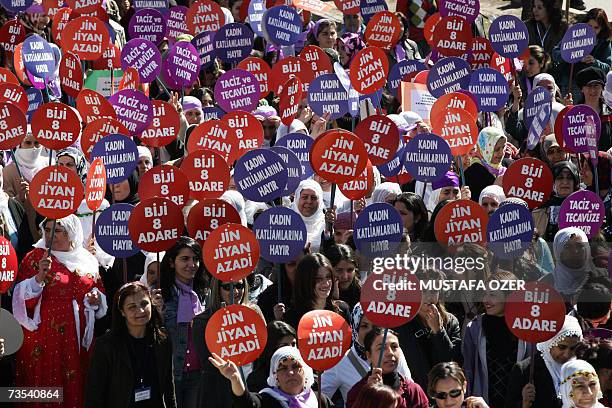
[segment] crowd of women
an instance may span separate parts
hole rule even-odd
[[[400,185],[395,177],[387,180],[374,168],[374,185],[364,200],[352,201],[319,175],[302,181],[293,194],[278,201],[298,213],[307,227],[307,244],[300,258],[277,266],[261,259],[252,274],[233,285],[217,280],[206,270],[201,245],[185,233],[172,248],[159,256],[142,251],[122,261],[106,253],[91,234],[95,218],[84,201],[75,213],[56,221],[40,217],[29,200],[29,184],[38,172],[53,162],[75,172],[85,184],[90,164],[78,144],[57,152],[47,152],[29,132],[14,153],[0,158],[0,230],[16,250],[20,264],[15,284],[1,301],[23,328],[24,340],[16,355],[4,355],[7,344],[0,326],[0,387],[62,387],[63,403],[31,402],[24,406],[189,408],[202,407],[313,407],[498,408],[604,407],[612,404],[612,335],[610,318],[612,285],[607,271],[612,237],[612,72],[612,29],[604,10],[594,9],[576,18],[592,26],[597,35],[595,49],[573,68],[573,83],[568,65],[561,59],[559,44],[568,26],[557,0],[534,0],[522,9],[531,43],[505,108],[485,121],[481,115],[476,146],[467,156],[458,157],[444,177],[428,185],[413,180]],[[487,291],[482,298],[427,290],[415,319],[387,333],[370,322],[360,306],[361,284],[371,272],[371,260],[357,250],[352,234],[356,217],[368,204],[387,203],[396,209],[404,224],[401,252],[482,259],[484,269],[459,272],[427,268],[416,273],[422,280],[475,279],[486,281],[540,280],[550,283],[564,297],[567,313],[561,330],[547,342],[533,344],[517,339],[504,322],[507,291]],[[502,184],[505,171],[514,160],[531,156],[546,162],[553,174],[552,194],[544,204],[532,211],[536,228],[532,243],[523,256],[511,261],[500,260],[484,246],[465,242],[451,252],[436,243],[434,224],[443,207],[458,199],[472,199],[491,214],[506,204],[526,204],[521,200],[505,196]],[[138,180],[156,164],[181,165],[190,133],[206,119],[205,108],[215,106],[214,84],[228,66],[217,59],[181,97],[151,83],[149,98],[169,100],[182,118],[179,138],[156,153],[140,145],[138,168],[124,182],[108,185],[101,211],[113,203],[139,204]],[[240,368],[209,350],[203,337],[211,315],[233,302],[255,309],[267,323],[267,344],[256,362]],[[352,328],[352,345],[341,361],[317,379],[298,351],[296,331],[302,315],[313,310],[331,310],[341,315]],[[320,46],[330,60],[347,70],[356,53],[364,48],[365,22],[360,14],[344,15],[342,23],[315,17],[306,24],[296,51],[308,44]],[[601,117],[597,172],[588,155],[567,154],[554,135],[556,116],[567,104],[589,104]],[[315,114],[304,98],[290,127],[281,123],[276,95],[270,94],[253,113],[264,129],[263,149],[273,146],[289,133],[303,133],[315,139],[331,126],[354,130],[350,115],[331,122]],[[391,65],[406,59],[432,62],[422,23],[437,10],[430,0],[398,1],[396,13],[403,25],[399,42],[387,51]],[[590,240],[581,228],[559,228],[559,210],[565,198],[579,190],[597,191],[605,206],[605,223]],[[528,149],[523,109],[526,96],[539,85],[555,95],[550,122],[535,149]],[[383,90],[380,110],[393,120],[404,140],[429,131],[428,118],[401,110],[397,96]],[[250,227],[269,205],[245,200],[232,181],[221,198],[236,208],[243,226]],[[135,10],[130,1],[103,1],[118,43],[127,36],[127,25]],[[51,40],[50,19],[41,3],[36,3],[16,17],[26,30]],[[252,53],[274,66],[284,55],[257,37]],[[243,21],[243,0],[220,0],[226,23]],[[486,36],[482,16],[472,25],[474,36]],[[13,60],[2,53],[1,65],[13,70]],[[158,47],[164,53],[175,39],[164,39]],[[5,24],[11,17],[2,9],[0,23]],[[192,200],[184,208],[185,217],[196,202]],[[460,182],[459,166],[465,170]]]

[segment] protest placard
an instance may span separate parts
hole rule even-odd
[[[331,311],[325,310],[312,310],[302,316],[299,323],[297,333],[298,346],[300,353],[306,364],[314,370],[323,371],[335,366],[344,356],[350,347],[351,343],[351,329],[347,321],[340,315]]]
[[[135,243],[129,230],[129,221],[131,213],[134,209],[133,205],[125,203],[117,203],[110,206],[103,211],[96,220],[95,229],[94,228],[96,241],[100,247],[108,254],[120,258],[127,258],[140,252],[140,248]]]
[[[552,190],[553,178],[550,168],[543,161],[533,158],[523,158],[512,163],[505,174],[503,180],[503,187],[506,197],[514,197],[522,199],[527,203],[530,209],[536,208],[545,203],[548,199]]]
[[[42,169],[35,175],[30,184],[29,191],[29,200],[36,211],[43,216],[48,218],[57,219],[63,218],[74,213],[81,203],[84,195],[84,188],[81,180],[75,172],[62,166],[50,166]]]
[[[229,223],[240,224],[241,220],[240,215],[233,205],[227,201],[219,199],[207,198],[200,201],[190,209],[187,220],[187,228],[190,236],[194,238],[202,246],[212,231],[224,224]]]
[[[226,223],[213,230],[209,235],[203,246],[203,252],[208,255],[204,259],[204,263],[209,273],[214,277],[224,282],[236,282],[241,280],[254,271],[258,261],[260,252],[258,240],[256,238],[255,233],[246,227],[238,224]]]
[[[151,252],[161,252],[169,249],[174,246],[177,240],[184,230],[184,220],[181,208],[168,199],[161,197],[154,197],[142,201],[135,206],[129,218],[128,224],[129,234],[136,245],[143,250]]]
[[[449,203],[443,207],[438,214],[434,226],[436,238],[441,245],[452,246],[470,242],[482,245],[486,242],[486,228],[488,220],[488,216],[484,208],[473,201],[465,199],[461,199]]]

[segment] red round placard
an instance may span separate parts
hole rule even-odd
[[[471,26],[466,19],[460,16],[447,16],[440,19],[433,34],[433,46],[437,51],[445,56],[461,56],[471,51],[472,43],[472,33]]]
[[[62,47],[65,51],[69,51],[76,55],[82,60],[89,61],[93,61],[101,57],[105,49],[109,46],[110,40],[110,36],[104,22],[95,17],[82,16],[68,22],[62,33]]]
[[[191,193],[190,198],[197,200],[202,200],[208,198],[218,198],[226,191],[229,185],[230,177],[230,171],[226,161],[217,153],[210,150],[200,149],[188,154],[183,160],[180,167],[189,180],[190,189]]]
[[[16,280],[18,271],[18,260],[16,252],[10,241],[6,238],[0,235],[0,294],[5,294],[12,286]]]
[[[485,67],[490,67],[490,62],[494,51],[489,40],[487,38],[479,37],[475,37],[472,42],[470,64],[472,70]]]
[[[567,105],[558,113],[554,125],[554,132],[556,141],[559,145],[564,151],[569,152],[565,147],[565,141],[563,135],[563,124],[565,117],[569,111],[575,105]],[[546,133],[543,134],[546,135]]]
[[[106,189],[106,172],[102,157],[98,157],[92,162],[86,179],[85,196],[86,203],[89,209],[93,211],[98,210],[104,200]]]
[[[533,158],[524,158],[516,161],[510,165],[503,178],[502,184],[506,197],[516,197],[525,200],[530,209],[537,208],[547,201],[552,191],[553,181],[552,171],[543,161]]]
[[[109,70],[112,68],[117,69],[121,69],[121,51],[116,44],[110,44],[104,51],[101,57],[92,62],[92,66],[94,70]]]
[[[298,56],[305,61],[310,65],[315,77],[327,73],[332,73],[334,72],[329,58],[323,49],[315,45],[306,45],[302,50]]]
[[[477,203],[471,200],[462,199],[450,202],[442,207],[435,222],[434,228],[437,241],[441,244],[449,247],[468,242],[475,243],[482,245],[486,242],[486,230],[488,219],[488,213]]]
[[[267,96],[271,89],[270,83],[271,73],[271,69],[267,62],[260,58],[256,57],[248,57],[238,63],[237,68],[247,71],[254,75],[259,83],[260,87],[260,98]]]
[[[86,126],[82,133],[80,142],[82,150],[87,160],[90,160],[90,156],[94,146],[100,139],[111,134],[117,134],[128,135],[129,133],[126,127],[116,119],[106,118],[101,118],[93,121]]]
[[[354,134],[345,130],[335,129],[326,132],[319,137],[312,145],[310,155],[310,161],[313,171],[323,178],[333,183],[340,183],[347,182],[357,177],[366,167],[368,158],[368,154],[363,142]]]
[[[11,19],[6,22],[0,29],[0,48],[5,50],[5,58],[8,59],[12,58],[16,46],[24,41],[26,37],[26,30],[23,24],[17,19]]]
[[[32,134],[40,144],[49,149],[56,150],[60,150],[70,146],[77,140],[80,135],[81,125],[80,119],[74,109],[69,106],[62,103],[51,102],[41,105],[34,113],[32,117],[31,124]]]
[[[88,124],[97,119],[104,118],[108,118],[117,119],[115,111],[111,103],[105,98],[97,92],[86,88],[81,91],[76,99],[76,106],[84,122]]]
[[[178,167],[167,165],[160,165],[154,167],[149,170],[140,178],[138,188],[138,195],[142,200],[154,197],[163,197],[169,199],[181,208],[187,204],[190,192],[189,187],[189,181],[187,177]]]
[[[507,326],[516,337],[527,342],[534,343],[544,342],[554,337],[561,329],[565,320],[566,309],[563,299],[551,285],[540,282],[527,282],[524,290],[515,291],[506,298],[504,315]]]
[[[198,125],[191,133],[186,149],[190,152],[200,149],[207,149],[215,152],[221,156],[228,164],[232,164],[237,159],[238,147],[239,143],[236,135],[236,131],[230,127],[224,122],[219,120],[209,120]]]
[[[344,14],[355,15],[360,13],[360,1],[356,0],[334,0],[336,7]]]
[[[344,356],[350,347],[352,331],[347,321],[340,315],[331,311],[325,310],[313,310],[302,316],[298,325],[297,336],[298,334],[298,347],[303,358],[306,364],[314,370],[323,371],[331,368],[337,364]]]
[[[419,281],[414,274],[407,270],[386,270],[379,274],[374,272],[367,278],[362,287],[360,301],[361,306],[364,313],[373,325],[386,328],[395,328],[407,323],[417,316],[421,304],[422,298]]]
[[[18,147],[27,134],[27,120],[25,114],[15,104],[4,102],[0,102],[0,150],[9,150]]]
[[[141,133],[139,137],[144,145],[154,147],[160,147],[168,145],[177,138],[180,128],[180,116],[173,106],[168,102],[157,100],[152,100],[153,110],[153,119],[148,128]]]
[[[475,101],[471,97],[464,93],[458,92],[450,92],[452,93],[445,94],[435,100],[430,111],[430,118],[435,118],[444,116],[449,108],[454,108],[466,110],[473,118],[476,118],[478,114],[478,107]]]
[[[83,87],[83,74],[80,59],[75,55],[67,51],[63,56],[59,69],[60,82],[63,91],[73,98],[77,97]]]
[[[423,29],[423,33],[426,41],[432,48],[434,46],[434,42],[433,38],[437,25],[440,21],[442,17],[438,11],[428,17],[425,22]]]
[[[368,196],[372,191],[374,187],[374,176],[372,163],[369,159],[366,167],[358,177],[350,181],[338,185],[338,187],[344,196],[352,200],[359,200]]]
[[[138,90],[140,84],[140,80],[138,71],[133,67],[129,67],[124,71],[118,87],[119,90],[128,89],[133,89]]]
[[[11,103],[18,107],[25,116],[28,110],[29,104],[26,92],[20,85],[12,83],[0,83],[0,102],[4,102]]]
[[[133,241],[140,248],[146,251],[153,252],[161,252],[170,249],[181,235],[184,229],[184,218],[181,209],[169,199],[161,197],[154,197],[142,201],[134,207],[128,222],[128,230]]]
[[[219,30],[221,26],[225,24],[225,17],[220,5],[210,0],[198,0],[189,7],[186,18],[187,27],[192,35],[196,35],[204,31],[211,31],[215,32]]]
[[[36,211],[43,216],[48,218],[57,219],[63,218],[75,212],[81,203],[84,195],[84,189],[82,181],[74,171],[61,166],[51,166],[42,169],[35,175],[30,184],[29,193],[29,200]]]
[[[386,116],[382,115],[373,115],[366,118],[360,122],[355,129],[355,133],[363,142],[365,146],[372,164],[376,166],[385,164],[392,160],[399,146],[400,139],[399,131],[396,124]]]
[[[302,84],[299,77],[293,77],[286,82],[283,86],[279,96],[280,101],[279,108],[281,118],[281,122],[287,126],[290,126],[297,114],[298,110],[298,105],[302,97]]]
[[[248,112],[238,110],[232,112],[226,113],[221,120],[221,121],[226,123],[230,128],[235,130],[236,135],[238,139],[238,149],[236,157],[241,157],[245,152],[259,148],[263,145],[264,133],[261,122],[252,114]]]
[[[231,361],[239,366],[243,366],[256,360],[263,351],[267,341],[267,328],[264,320],[259,313],[252,308],[244,305],[234,304],[217,310],[208,320],[205,331],[205,341],[210,352],[216,354],[226,361]]]
[[[19,84],[19,80],[17,78],[11,71],[6,68],[2,67],[0,67],[0,83],[12,83],[17,85]]]
[[[238,212],[229,202],[219,199],[203,199],[190,209],[187,221],[187,228],[190,235],[202,246],[211,232],[223,224],[230,223],[240,224],[241,220]]]
[[[392,12],[387,10],[385,11],[380,11],[373,15],[368,22],[364,36],[364,39],[368,46],[374,46],[386,49],[392,48],[399,40],[402,30],[402,23],[398,16]]]
[[[290,79],[296,75],[302,82],[302,90],[306,92],[308,86],[315,76],[310,64],[303,59],[298,57],[290,57],[283,58],[272,67],[270,79],[270,89],[277,95],[279,95],[283,85]]]
[[[386,83],[389,71],[389,66],[388,59],[384,51],[377,47],[366,47],[357,53],[350,65],[349,75],[351,84],[356,91],[362,94],[370,94],[382,88]]]
[[[208,237],[203,246],[203,251],[206,255],[204,258],[204,263],[209,273],[216,278],[223,282],[235,282],[239,281],[254,271],[257,265],[259,258],[259,244],[253,231],[239,224],[230,223],[226,223],[211,232]]]
[[[431,121],[433,133],[440,136],[450,144],[451,152],[454,156],[461,156],[469,153],[476,143],[476,139],[478,135],[478,130],[475,119],[465,109],[451,108],[447,108],[445,114],[431,117]]]
[[[52,35],[55,43],[61,47],[62,43],[62,39],[63,31],[66,26],[70,20],[72,10],[67,7],[63,7],[58,10],[53,17],[51,29]]]
[[[66,2],[71,9],[75,12],[79,14],[86,14],[95,12],[102,4],[101,0],[66,0]]]

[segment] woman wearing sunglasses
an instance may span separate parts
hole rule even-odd
[[[428,374],[428,392],[434,402],[433,408],[458,408],[462,407],[473,408],[488,408],[488,406],[482,398],[473,396],[466,398],[465,396],[467,389],[467,381],[464,373],[460,366],[455,362],[446,362],[435,365]]]

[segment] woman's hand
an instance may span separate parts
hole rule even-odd
[[[101,301],[99,294],[97,290],[93,290],[95,291],[89,293],[85,296],[89,304],[90,305],[95,307],[100,305]]]
[[[427,325],[431,329],[433,333],[439,333],[442,329],[442,318],[439,310],[435,304],[431,304],[425,307],[425,317]]]
[[[522,407],[525,408],[530,408],[535,399],[536,392],[535,388],[536,387],[532,384],[527,383],[523,388],[522,391]]]
[[[471,191],[469,187],[470,186],[464,185],[465,186],[461,187],[460,194],[461,192],[460,197],[462,199],[471,199]]]
[[[595,58],[591,55],[586,55],[581,61],[582,63],[589,64],[593,64],[595,62]]]
[[[489,408],[489,407],[486,403],[483,398],[471,396],[465,399],[466,405],[467,408]]]
[[[326,113],[323,117],[319,117],[312,123],[311,124],[310,135],[313,139],[317,139],[320,135],[326,131],[327,123],[332,115],[330,113]]]
[[[367,203],[365,198],[361,198],[361,199],[354,201],[353,202],[353,206],[354,212],[358,214],[366,207]]]
[[[275,320],[279,321],[282,320],[283,317],[286,311],[285,305],[282,303],[277,303],[273,308],[273,309]]]
[[[183,111],[179,96],[180,95],[176,92],[172,92],[170,103],[179,114]]]
[[[222,359],[221,357],[214,353],[209,358],[210,363],[219,370],[219,371],[223,376],[231,381],[232,388],[232,392],[237,396],[242,396],[246,390],[241,378],[239,370],[235,363],[228,361]]]
[[[571,105],[573,105],[573,97],[570,91],[562,100],[562,104],[566,106]]]
[[[25,202],[28,198],[29,194],[29,184],[26,180],[22,179],[20,185],[20,189],[18,197],[21,202]]]
[[[371,375],[369,376],[367,381],[368,385],[371,385],[379,383],[381,384],[383,383],[382,374],[382,369],[380,368],[373,368],[372,371]]]
[[[92,234],[92,236],[89,237],[86,248],[88,252],[89,252],[94,256],[96,255],[95,240],[95,239]]]
[[[335,205],[331,208],[326,209],[325,218],[326,223],[333,224],[335,223],[336,219],[336,207]]]
[[[511,109],[513,112],[517,112],[519,110],[522,97],[522,91],[520,87],[521,86],[516,85],[512,87],[513,103]]]
[[[45,281],[46,277],[50,270],[52,263],[52,261],[50,257],[45,257],[47,258],[42,258],[38,263],[38,272],[36,276],[35,277],[36,282],[40,284],[44,281]]]
[[[305,124],[306,124],[311,120],[313,116],[313,112],[309,106],[305,106],[300,112],[297,118],[299,120]]]

